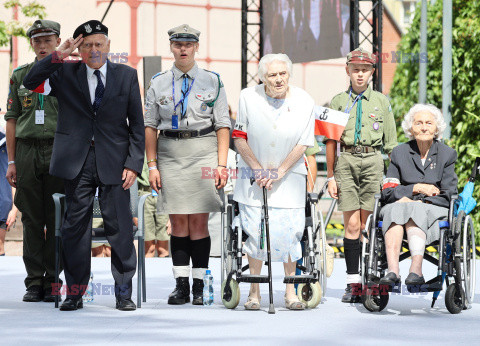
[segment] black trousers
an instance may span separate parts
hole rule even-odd
[[[99,202],[102,214],[106,236],[112,248],[111,268],[115,283],[115,297],[131,298],[132,290],[132,281],[136,268],[136,255],[133,240],[133,225],[130,207],[130,194],[128,190],[124,190],[121,185],[105,185],[100,182],[97,172],[94,147],[91,147],[84,164],[78,176],[72,180],[65,180],[66,203],[67,208],[62,229],[63,260],[65,276],[68,289],[67,298],[79,298],[87,287],[90,275],[91,265],[91,222],[93,210],[93,203],[97,187],[99,188]]]

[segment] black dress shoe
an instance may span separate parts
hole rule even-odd
[[[387,285],[392,286],[400,284],[401,280],[402,279],[393,272],[390,272],[380,279],[379,284],[382,285]]]
[[[361,284],[359,283],[353,284],[347,284],[344,295],[343,296],[341,301],[344,303],[357,303],[361,302],[361,288]],[[360,292],[360,293],[356,293],[359,292]]]
[[[412,272],[411,271],[405,280],[405,284],[408,286],[414,286],[418,285],[419,286],[425,284],[425,280],[423,276],[420,276]]]
[[[52,288],[50,287],[51,288],[47,288],[44,290],[44,294],[43,301],[46,302],[55,302],[55,299],[56,295],[52,294]],[[59,302],[62,301],[62,298],[60,293],[57,293],[59,298]]]
[[[193,279],[192,292],[193,297],[192,302],[193,305],[203,305],[203,292],[204,284],[202,279]]]
[[[83,302],[81,297],[79,298],[69,298],[67,297],[60,307],[60,310],[65,311],[72,311],[83,308]]]
[[[26,292],[24,296],[23,297],[23,301],[28,302],[39,302],[43,300],[44,295],[44,291],[42,287],[38,285],[33,285],[35,286],[28,287]]]
[[[116,303],[116,309],[123,311],[132,311],[136,310],[136,306],[135,304],[130,298],[126,299],[121,298],[117,298]]]
[[[190,302],[190,293],[189,278],[187,277],[180,277],[176,279],[176,287],[174,291],[170,294],[168,300],[168,304],[173,305],[181,305]]]

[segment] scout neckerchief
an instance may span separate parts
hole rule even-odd
[[[355,105],[358,102],[356,114],[355,135],[354,133],[354,145],[357,145],[358,142],[360,142],[361,136],[361,132],[362,110],[362,96],[365,91],[361,92],[355,99],[351,107],[349,108],[349,104],[352,93],[352,88],[350,88],[349,96],[345,110],[345,113],[350,113],[351,110]]]

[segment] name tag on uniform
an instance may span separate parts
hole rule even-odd
[[[35,113],[35,124],[39,124],[43,125],[44,123],[44,110],[36,110]]]
[[[178,115],[174,114],[173,116],[172,114],[172,129],[178,129]]]

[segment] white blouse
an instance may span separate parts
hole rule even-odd
[[[237,119],[235,127],[236,132],[244,132],[247,136],[247,142],[253,153],[264,169],[277,170],[296,145],[304,145],[311,148],[314,144],[314,101],[309,94],[299,88],[290,86],[290,96],[284,100],[270,98],[266,95],[263,84],[241,90]],[[274,183],[272,189],[268,193],[268,207],[287,208],[305,208],[305,181],[307,172],[303,157],[293,165],[281,181]],[[256,183],[250,184],[250,168],[238,154],[239,159],[238,166],[237,181],[235,189],[234,198],[237,202],[252,206],[261,206],[263,198],[261,189]]]

